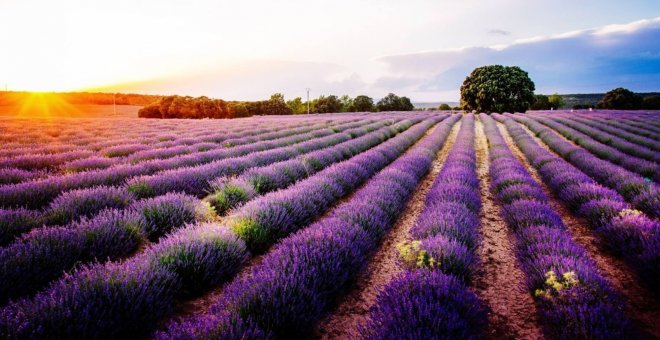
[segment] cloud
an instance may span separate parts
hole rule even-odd
[[[465,77],[476,67],[492,64],[517,65],[528,71],[536,84],[538,93],[550,93],[603,92],[619,86],[627,87],[635,91],[656,91],[660,89],[660,18],[638,21],[623,25],[612,25],[596,29],[569,32],[554,36],[520,40],[508,45],[481,47],[471,47],[454,50],[445,50],[388,56],[379,59],[386,64],[391,77],[403,79],[419,79],[415,84],[405,83],[406,88],[413,87],[420,97],[427,97],[439,92],[454,91],[454,99],[458,98],[458,90]]]
[[[505,30],[499,29],[492,29],[487,32],[492,35],[507,36],[511,35],[511,32]]]
[[[162,94],[204,95],[231,100],[251,100],[267,98],[273,93],[282,92],[286,98],[305,97],[305,88],[311,88],[311,96],[348,94],[354,96],[364,93],[377,99],[390,92],[407,96],[416,101],[458,101],[460,87],[466,76],[476,67],[493,64],[516,65],[528,71],[537,88],[537,93],[584,93],[603,92],[619,86],[627,87],[634,91],[660,91],[660,18],[619,25],[611,25],[595,29],[566,32],[552,36],[540,36],[517,40],[508,44],[441,50],[386,56],[371,60],[357,62],[350,66],[327,62],[272,60],[259,60],[217,61],[219,66],[197,72],[187,72],[181,75],[97,89]],[[490,34],[502,35],[504,31],[493,29]]]

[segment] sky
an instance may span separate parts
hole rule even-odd
[[[475,67],[492,64],[517,65],[528,71],[539,93],[584,93],[603,92],[621,85],[637,92],[660,91],[660,1],[558,0],[553,2],[533,0],[352,0],[246,0],[242,1],[102,0],[0,0],[0,86],[12,90],[49,91],[110,91],[161,94],[201,95],[232,100],[252,100],[266,98],[279,91],[287,98],[304,97],[306,88],[311,88],[311,97],[333,94],[354,96],[364,94],[379,98],[390,92],[410,97],[415,102],[458,101],[461,82]]]

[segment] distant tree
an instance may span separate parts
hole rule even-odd
[[[291,110],[293,114],[299,114],[306,113],[306,105],[302,102],[302,98],[301,97],[297,97],[293,99],[286,102],[287,105]]]
[[[350,96],[346,95],[341,95],[343,96],[339,97],[339,101],[341,102],[341,108],[340,112],[354,112],[355,110],[354,105],[354,101]]]
[[[642,98],[631,91],[627,89],[619,87],[610,91],[606,93],[604,97],[598,104],[598,108],[605,109],[610,109],[633,110],[641,108],[642,104]]]
[[[564,103],[562,96],[556,93],[554,93],[548,97],[548,101],[552,109],[559,109],[563,107]]]
[[[399,110],[397,111],[410,111],[414,110],[414,106],[411,101],[408,97],[402,96],[404,97],[400,97],[399,102]]]
[[[461,102],[464,109],[470,111],[475,110],[479,112],[525,112],[534,102],[534,95],[535,85],[526,72],[516,66],[508,67],[500,65],[491,65],[477,68],[466,78],[461,88]]]
[[[548,96],[540,94],[534,96],[535,98],[534,102],[530,107],[531,110],[546,110],[550,109],[550,104]]]
[[[317,100],[315,104],[315,112],[320,113],[330,113],[341,112],[342,104],[337,96],[333,95],[328,96],[320,96]]]
[[[444,103],[442,104],[437,108],[440,110],[446,111],[447,110],[451,110],[451,108],[448,104]]]
[[[138,117],[141,118],[163,118],[158,104],[150,104],[138,110]]]
[[[654,96],[649,96],[644,98],[642,103],[642,107],[643,109],[652,110],[660,110],[660,96],[658,95],[652,95]]]
[[[392,93],[390,93],[383,98],[377,103],[377,107],[379,111],[410,111],[414,109],[414,107],[409,98],[405,97],[400,97]]]
[[[264,114],[269,115],[288,115],[292,114],[292,110],[288,107],[284,99],[284,96],[280,93],[276,93],[272,95],[270,99],[264,103],[264,110],[265,110]]]
[[[452,110],[456,111],[460,111],[463,109],[459,106],[456,106],[452,108]]]
[[[373,99],[365,95],[359,95],[353,100],[353,104],[356,112],[370,112],[374,110],[375,108],[374,104]]]

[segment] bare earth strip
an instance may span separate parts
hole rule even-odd
[[[505,339],[538,339],[543,338],[538,321],[535,305],[531,296],[526,290],[524,283],[525,277],[515,256],[513,239],[506,224],[500,216],[500,209],[490,191],[488,144],[481,121],[476,121],[476,142],[477,172],[480,182],[482,209],[480,216],[481,224],[482,241],[479,253],[481,264],[480,270],[475,279],[475,284],[479,297],[487,304],[490,309],[488,318],[489,324],[488,334],[490,338]]]
[[[549,204],[561,217],[575,241],[583,247],[589,256],[595,263],[600,272],[623,296],[627,300],[626,313],[641,331],[653,338],[660,338],[660,302],[656,296],[640,283],[640,279],[623,260],[614,256],[597,245],[602,244],[589,227],[589,223],[586,219],[575,216],[570,211],[556,196],[553,192],[544,182],[536,170],[527,160],[524,155],[517,147],[503,124],[498,123],[498,127],[509,147],[520,160],[534,178],[542,187],[549,199]],[[519,124],[535,138],[538,143],[551,153],[556,154],[550,149],[528,129],[524,125]]]
[[[343,298],[335,310],[325,318],[320,321],[315,331],[315,338],[356,339],[360,335],[358,327],[365,322],[380,290],[398,274],[403,272],[397,262],[398,252],[396,248],[399,243],[409,239],[409,232],[424,208],[424,200],[455,142],[461,124],[459,120],[452,129],[443,147],[439,150],[428,174],[423,178],[414,194],[384,240],[381,246],[376,252],[367,267],[357,278],[355,287],[348,295]]]

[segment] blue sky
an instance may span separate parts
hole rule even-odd
[[[170,94],[204,95],[229,99],[259,99],[281,91],[288,98],[304,95],[305,87],[312,87],[312,96],[338,94],[382,96],[388,92],[409,96],[415,101],[453,101],[458,99],[458,89],[464,78],[474,67],[496,63],[521,66],[528,71],[541,93],[602,92],[621,85],[636,91],[660,91],[660,16],[660,1],[546,1],[514,0],[482,1],[426,0],[394,1],[389,0],[335,1],[303,0],[190,1],[145,0],[141,1],[69,0],[58,1],[0,0],[0,32],[0,44],[6,52],[0,54],[0,81],[10,89],[55,91],[88,89]]]

